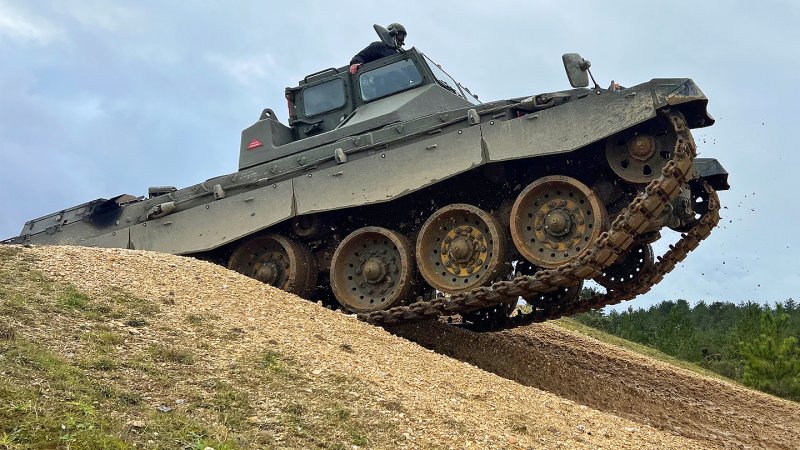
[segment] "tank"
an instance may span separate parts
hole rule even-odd
[[[562,316],[635,297],[653,286],[709,234],[719,219],[717,190],[728,189],[727,173],[716,159],[697,158],[691,129],[713,125],[705,95],[690,78],[655,79],[628,88],[589,86],[589,63],[576,53],[562,56],[571,89],[482,103],[423,53],[413,48],[362,66],[354,75],[345,66],[312,73],[285,92],[289,112],[288,125],[279,122],[271,109],[264,109],[257,121],[242,132],[238,171],[180,189],[170,186],[150,187],[147,196],[121,195],[89,201],[27,222],[19,235],[2,242],[16,244],[49,244],[126,248],[186,255],[209,260],[300,296],[350,311],[375,324],[456,315],[466,324],[478,329],[509,327]],[[680,231],[683,238],[656,262],[651,246],[665,228]],[[607,291],[588,298],[578,296],[584,280],[596,279]]]

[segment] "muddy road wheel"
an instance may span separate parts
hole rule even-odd
[[[662,169],[671,158],[675,147],[676,135],[665,128],[660,130],[629,130],[610,137],[606,141],[606,159],[612,170],[620,177],[629,182],[637,184],[645,184],[659,177]]]
[[[407,238],[399,233],[380,227],[365,227],[352,232],[338,246],[333,256],[330,271],[331,287],[338,301],[349,310],[355,312],[367,312],[390,308],[409,296],[415,280],[415,266],[413,250]]]
[[[466,204],[453,204],[444,207],[433,213],[420,229],[416,245],[417,264],[423,277],[434,289],[447,293],[456,293],[484,285],[493,281],[511,266],[506,263],[506,237],[500,223],[488,213],[474,206]]]
[[[564,176],[546,176],[528,185],[519,195],[515,201],[511,211],[510,226],[512,238],[517,249],[523,257],[538,267],[547,268],[554,268],[573,261],[585,252],[596,240],[600,235],[606,219],[606,210],[599,198],[585,185],[576,179]]]
[[[250,239],[242,243],[230,256],[227,267],[235,271],[304,298],[308,298],[316,288],[318,271],[316,260],[305,246],[286,237],[278,234],[268,234]]]

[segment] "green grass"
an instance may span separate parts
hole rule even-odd
[[[73,287],[69,286],[60,294],[57,302],[60,307],[70,310],[88,310],[90,300],[87,295],[80,292]]]
[[[185,365],[190,365],[194,364],[194,358],[192,352],[187,349],[159,344],[155,344],[150,347],[149,351],[154,360],[158,362],[175,363]]]
[[[289,372],[286,365],[282,360],[282,357],[280,353],[273,351],[266,351],[261,356],[259,361],[259,366],[267,372],[271,374],[280,375],[287,375]]]
[[[0,345],[0,366],[4,375],[0,380],[0,397],[4,399],[0,406],[0,440],[7,449],[23,448],[38,449],[54,448],[87,449],[107,448],[112,449],[130,448],[118,435],[123,425],[99,413],[96,405],[104,402],[92,380],[82,370],[69,364],[31,342],[17,338],[13,345]]]

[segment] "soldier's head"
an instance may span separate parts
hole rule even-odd
[[[390,36],[394,38],[396,43],[397,47],[402,47],[404,44],[404,40],[407,35],[406,29],[401,24],[397,23],[393,23],[387,26],[387,30]]]

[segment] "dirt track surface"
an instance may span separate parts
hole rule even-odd
[[[164,339],[190,348],[200,362],[192,370],[223,374],[249,353],[274,349],[300,365],[310,378],[334,375],[356,379],[363,391],[352,399],[352,408],[374,411],[393,431],[370,444],[377,448],[680,448],[746,447],[799,448],[800,406],[686,372],[551,326],[544,326],[504,333],[480,335],[440,325],[423,324],[405,328],[402,333],[486,370],[432,352],[384,331],[205,262],[157,253],[68,247],[39,247],[22,251],[22,257],[35,258],[34,268],[53,280],[70,283],[88,294],[101,295],[113,286],[141,297],[163,302],[157,324],[132,337],[130,345]],[[214,314],[217,328],[244,330],[239,340],[209,342],[186,325],[186,316],[194,314]],[[272,410],[267,395],[255,403],[256,420],[268,420]],[[183,389],[191,382],[180,382],[175,389]]]
[[[546,323],[535,326],[500,332],[479,334],[441,324],[414,324],[395,327],[393,331],[440,353],[448,355],[522,384],[538,388],[587,406],[700,441],[710,446],[725,448],[769,448],[800,449],[800,404],[744,388],[733,383],[703,376]]]

